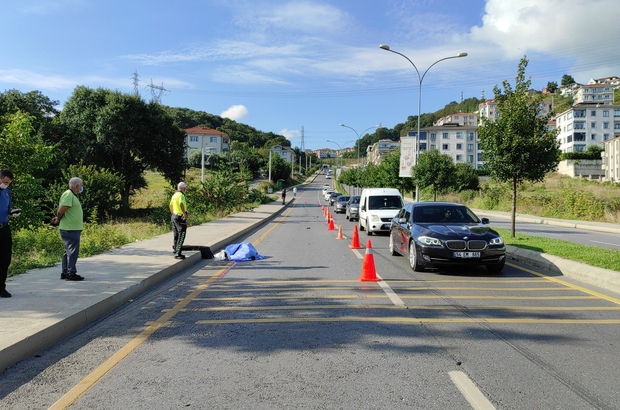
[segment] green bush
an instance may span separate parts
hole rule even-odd
[[[63,176],[62,181],[51,184],[47,198],[47,208],[50,209],[50,219],[55,215],[60,197],[68,188],[68,182],[73,177],[78,177],[82,179],[84,183],[84,190],[79,196],[80,202],[85,213],[90,213],[94,214],[96,221],[101,222],[108,220],[115,216],[119,215],[121,204],[121,190],[124,185],[123,178],[120,174],[91,165],[85,166],[70,165],[62,174]]]

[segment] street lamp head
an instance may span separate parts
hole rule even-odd
[[[346,124],[340,123],[339,125],[344,127],[345,125]]]
[[[464,52],[461,52],[457,54],[457,57],[464,57],[468,56],[468,53]]]
[[[379,45],[379,48],[389,51],[390,51],[390,49],[389,45],[384,44],[380,44],[382,45]]]

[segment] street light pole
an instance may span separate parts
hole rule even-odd
[[[342,155],[342,150],[341,145],[335,142],[330,140],[325,140],[328,142],[334,143],[334,144],[338,145],[340,152]],[[337,164],[336,162],[337,168],[341,167],[339,166],[340,162],[340,158],[341,157],[337,156]]]
[[[351,127],[341,123],[340,126],[348,128],[352,130],[356,133],[357,138],[356,142],[357,146],[357,160],[358,168],[360,165],[360,142],[359,144],[360,135],[355,129]],[[363,136],[365,132],[371,129],[375,128],[379,128],[380,124],[376,126],[370,127],[362,131],[361,135]]]
[[[442,61],[449,59],[465,57],[469,54],[463,52],[459,53],[455,56],[451,56],[440,59],[436,61],[427,68],[421,76],[419,71],[414,63],[405,55],[399,52],[390,49],[389,45],[381,44],[379,47],[384,50],[397,54],[405,58],[414,68],[418,76],[419,81],[418,98],[418,106],[417,127],[416,144],[415,165],[418,165],[418,160],[420,148],[420,127],[422,84],[424,78],[426,74],[433,66]],[[416,202],[420,202],[419,195],[419,187],[416,183]]]

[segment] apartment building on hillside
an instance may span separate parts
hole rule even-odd
[[[614,138],[620,135],[620,106],[597,104],[589,104],[582,103],[574,106],[559,114],[555,118],[556,126],[559,130],[558,139],[560,143],[560,150],[563,152],[582,152],[587,150],[588,146],[593,145],[603,146],[603,142]]]
[[[367,147],[367,163],[373,163],[376,165],[380,164],[380,163],[385,156],[395,151],[400,145],[400,141],[395,141],[388,139],[380,140],[372,145]]]
[[[437,120],[433,125],[436,126],[449,125],[474,126],[478,126],[478,114],[472,113],[464,113],[460,112],[447,115]]]
[[[478,113],[480,119],[484,118],[490,121],[494,121],[498,118],[499,114],[497,108],[497,103],[495,99],[487,100],[479,104],[479,108]],[[542,117],[547,115],[551,112],[552,108],[552,100],[544,100],[540,102],[538,109],[538,115]]]
[[[428,150],[437,150],[452,157],[455,163],[467,163],[476,168],[483,168],[482,152],[479,147],[478,130],[478,126],[468,125],[453,125],[437,125],[421,128],[419,144],[421,152]],[[417,130],[410,130],[407,134],[408,137],[417,137]]]
[[[596,83],[581,86],[574,95],[574,104],[587,103],[595,103],[605,105],[613,105],[613,94],[614,90],[612,86],[607,84],[600,84]]]

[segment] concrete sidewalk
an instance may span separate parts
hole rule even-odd
[[[157,284],[199,261],[202,257],[200,251],[184,251],[186,260],[174,260],[172,249],[173,235],[172,232],[160,236],[126,245],[106,253],[78,260],[78,273],[86,278],[82,283],[60,280],[60,266],[31,271],[8,279],[7,290],[13,294],[12,298],[0,300],[0,371],[48,347]],[[209,246],[213,254],[278,215],[285,208],[279,199],[270,204],[262,205],[252,211],[238,213],[225,218],[189,228],[185,245],[196,246]]]

